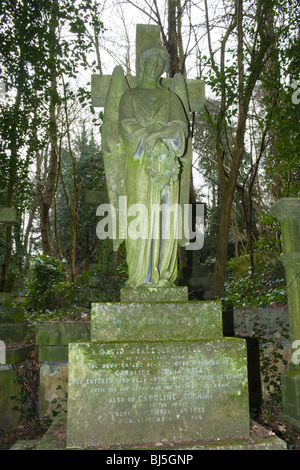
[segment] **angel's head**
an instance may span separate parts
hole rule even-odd
[[[142,51],[139,57],[139,69],[140,73],[139,78],[139,82],[141,81],[144,73],[157,73],[159,76],[170,69],[170,57],[168,52],[166,48],[160,45],[151,45]]]

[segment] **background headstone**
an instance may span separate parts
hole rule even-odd
[[[286,276],[288,304],[288,310],[289,314],[288,318],[289,324],[292,360],[287,371],[282,376],[282,405],[284,418],[299,430],[300,428],[300,198],[282,198],[273,205],[271,212],[281,222],[281,232],[283,252],[280,258],[285,268]]]

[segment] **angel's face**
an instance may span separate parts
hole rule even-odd
[[[145,59],[144,66],[144,74],[148,76],[150,78],[156,79],[160,77],[164,71],[165,69],[165,59],[158,53],[150,56]]]

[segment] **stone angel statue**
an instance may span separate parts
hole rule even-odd
[[[121,67],[117,66],[113,72],[107,97],[102,129],[102,146],[110,204],[116,208],[118,224],[117,237],[114,241],[114,251],[125,240],[128,275],[127,287],[155,287],[174,286],[177,276],[177,251],[178,243],[183,246],[189,243],[180,226],[182,219],[179,209],[189,202],[191,165],[192,161],[191,143],[189,138],[188,101],[185,79],[179,74],[173,77],[170,89],[161,85],[161,75],[169,69],[169,56],[167,51],[162,45],[153,45],[144,50],[139,57],[140,74],[136,87],[130,89]],[[132,207],[143,209],[143,215],[139,219],[139,236],[132,236],[129,229],[132,218]],[[120,213],[119,196],[126,197],[127,210]],[[161,209],[162,207],[179,208],[169,212],[167,217]]]

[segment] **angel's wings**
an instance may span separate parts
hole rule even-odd
[[[120,100],[125,91],[129,89],[128,84],[121,66],[116,66],[112,74],[109,87],[107,94],[101,134],[102,149],[109,201],[116,211],[116,239],[113,240],[113,248],[116,252],[123,240],[119,240],[119,229],[118,225],[119,215],[119,196],[123,196],[123,187],[125,163],[125,157],[118,129],[118,110]]]
[[[119,218],[119,197],[123,195],[123,190],[125,163],[125,155],[122,144],[122,140],[118,128],[119,106],[120,100],[122,96],[129,88],[128,84],[121,66],[116,66],[112,75],[106,99],[102,128],[102,149],[109,201],[115,209],[116,215],[116,232],[117,236],[113,243],[113,248],[116,252],[120,245],[124,240],[119,238],[119,228],[118,224]],[[182,207],[190,202],[190,186],[192,159],[192,153],[191,136],[188,137],[187,147],[184,158],[182,160],[182,169],[180,185],[180,203]],[[189,114],[189,102],[185,78],[180,74],[176,74],[172,80],[170,90],[176,94],[181,100],[187,116],[187,121]],[[180,244],[185,245],[190,242],[187,240],[182,240]]]

